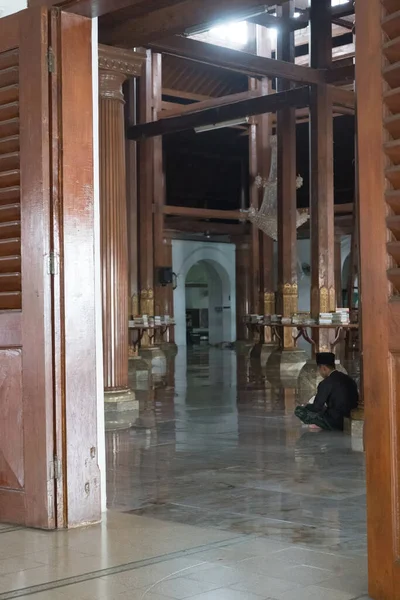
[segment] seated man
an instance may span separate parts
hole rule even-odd
[[[316,357],[316,361],[323,380],[319,385],[317,394],[313,403],[303,406],[296,407],[295,414],[304,424],[313,425],[326,430],[343,430],[344,422],[344,418],[350,416],[352,410],[356,409],[358,405],[358,391],[356,383],[352,378],[345,374],[336,370],[335,365],[335,355],[332,353],[319,353]]]

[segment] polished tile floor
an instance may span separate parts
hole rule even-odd
[[[165,380],[154,389],[138,391],[141,406],[139,419],[133,428],[107,433],[108,489],[109,513],[100,527],[49,534],[3,526],[0,530],[0,599],[25,598],[56,600],[60,599],[205,600],[367,600],[364,454],[351,451],[350,438],[342,434],[307,431],[293,417],[298,391],[270,385],[261,369],[230,349],[196,349],[179,353]]]

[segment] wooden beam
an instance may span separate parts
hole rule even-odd
[[[223,21],[244,19],[252,13],[256,14],[258,10],[263,13],[266,6],[277,4],[277,0],[218,0],[183,0],[172,7],[167,5],[160,9],[131,20],[121,10],[118,16],[118,21],[113,24],[108,22],[108,28],[100,28],[101,41],[108,44],[131,48],[145,45],[152,41],[171,35],[181,33],[198,26],[207,30],[213,24]]]
[[[332,86],[328,86],[331,92],[333,107],[337,110],[342,107],[355,110],[356,104],[356,97],[354,91]]]
[[[189,114],[137,125],[128,129],[128,139],[137,140],[193,129],[204,126],[210,126],[224,122],[276,111],[285,106],[302,107],[309,106],[309,87],[302,87],[268,96],[262,96],[240,101],[224,106],[204,109]]]
[[[28,0],[28,7],[43,6],[50,8],[56,7],[68,12],[70,12],[92,18],[97,17],[123,9],[134,6],[143,4],[144,0]],[[153,10],[164,4],[163,0],[152,0]]]
[[[175,216],[183,216],[195,219],[206,219],[229,220],[247,220],[246,215],[237,210],[221,210],[211,209],[195,208],[184,206],[185,207],[164,205],[162,211],[164,215]]]
[[[166,217],[165,230],[168,231],[180,231],[191,234],[196,233],[204,233],[208,232],[215,235],[233,235],[238,236],[249,232],[249,224],[244,225],[240,223],[232,223],[212,222],[196,220],[188,220],[187,218],[171,217]]]
[[[355,80],[355,64],[348,64],[343,66],[334,66],[333,68],[327,69],[325,75],[327,83],[335,85],[351,82]]]
[[[238,101],[261,97],[261,92],[259,88],[258,89],[225,96],[217,98],[211,98],[204,101],[194,103],[189,105],[185,105],[170,103],[163,103],[163,110],[159,113],[158,118],[163,119],[191,114],[210,108],[215,108],[229,105]],[[329,86],[329,89],[331,89],[334,109],[334,114],[353,114],[355,107],[355,93],[351,90]],[[298,120],[308,119],[308,107],[296,110],[296,116]],[[275,124],[275,118],[272,116],[272,123]]]
[[[175,97],[181,99],[187,100],[198,101],[207,100],[211,98],[211,96],[184,91],[175,89],[167,88],[163,87],[162,91],[162,95],[165,96]]]
[[[238,101],[259,97],[261,94],[259,90],[255,90],[253,91],[246,91],[217,98],[213,98],[187,105],[176,104],[161,113],[159,117],[163,119],[171,117],[195,112],[209,108],[225,106]]]
[[[250,77],[262,78],[263,77],[280,78],[304,84],[316,84],[324,82],[324,73],[318,70],[273,59],[262,57],[239,51],[221,47],[180,36],[176,36],[148,45],[152,50],[159,52],[218,67],[228,70],[241,73]]]

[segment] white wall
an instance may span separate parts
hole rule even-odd
[[[217,319],[217,313],[210,308],[210,343],[218,343],[219,341],[232,342],[236,340],[236,291],[235,268],[235,246],[231,244],[200,242],[181,240],[172,240],[173,269],[177,276],[177,288],[174,292],[174,314],[176,322],[175,339],[178,346],[186,346],[186,301],[185,284],[187,275],[192,266],[202,260],[209,266],[210,291],[209,307],[217,305],[227,307],[219,316],[222,320],[222,340],[215,340],[212,335],[213,319]],[[215,276],[211,275],[215,271]]]
[[[208,288],[186,287],[186,309],[209,309],[209,295]]]
[[[26,0],[0,0],[0,18],[20,11],[26,8],[28,4]]]

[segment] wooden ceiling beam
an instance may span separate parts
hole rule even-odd
[[[324,72],[306,67],[242,52],[179,36],[175,36],[149,45],[153,51],[180,57],[197,62],[226,69],[252,77],[263,77],[280,78],[304,84],[317,84],[324,83]]]
[[[132,140],[138,140],[197,128],[257,115],[274,112],[285,106],[292,106],[298,108],[309,106],[309,87],[302,87],[271,95],[257,97],[239,101],[223,106],[208,108],[191,113],[138,125],[128,128],[128,138]]]
[[[216,98],[212,98],[199,102],[187,105],[176,104],[168,109],[163,111],[159,116],[163,119],[171,117],[195,112],[209,108],[225,106],[234,102],[255,98],[260,96],[260,91],[256,90],[254,91],[247,91]]]
[[[158,115],[159,119],[168,119],[173,117],[192,114],[207,109],[220,107],[230,105],[237,102],[259,97],[261,95],[259,90],[253,90],[229,95],[217,98],[211,98],[204,101],[196,102],[189,105],[184,105],[168,103],[170,105]],[[330,86],[331,88],[334,108],[337,113],[341,113],[341,109],[351,109],[353,112],[355,108],[355,93],[351,90]],[[301,118],[308,117],[308,108],[302,108],[297,111],[297,115]],[[343,114],[348,114],[349,110],[345,110]]]
[[[203,219],[230,220],[247,221],[247,216],[238,210],[223,210],[199,208],[194,208],[186,206],[182,207],[178,206],[174,206],[164,205],[162,210],[165,215],[172,216],[183,216],[195,219]]]
[[[129,18],[129,9],[121,11],[116,15],[117,19],[112,23],[107,20],[104,25],[100,24],[100,42],[107,44],[131,48],[145,45],[152,41],[171,35],[182,33],[195,27],[205,28],[206,29],[214,23],[228,20],[243,19],[250,13],[259,11],[264,12],[266,6],[277,4],[282,0],[218,0],[184,0],[172,6],[168,6],[131,20]]]
[[[63,10],[91,18],[98,17],[130,7],[145,4],[143,0],[29,0],[28,7],[45,6],[49,8],[53,7],[57,7]],[[152,3],[155,11],[159,5],[165,4],[165,0],[153,0]]]

